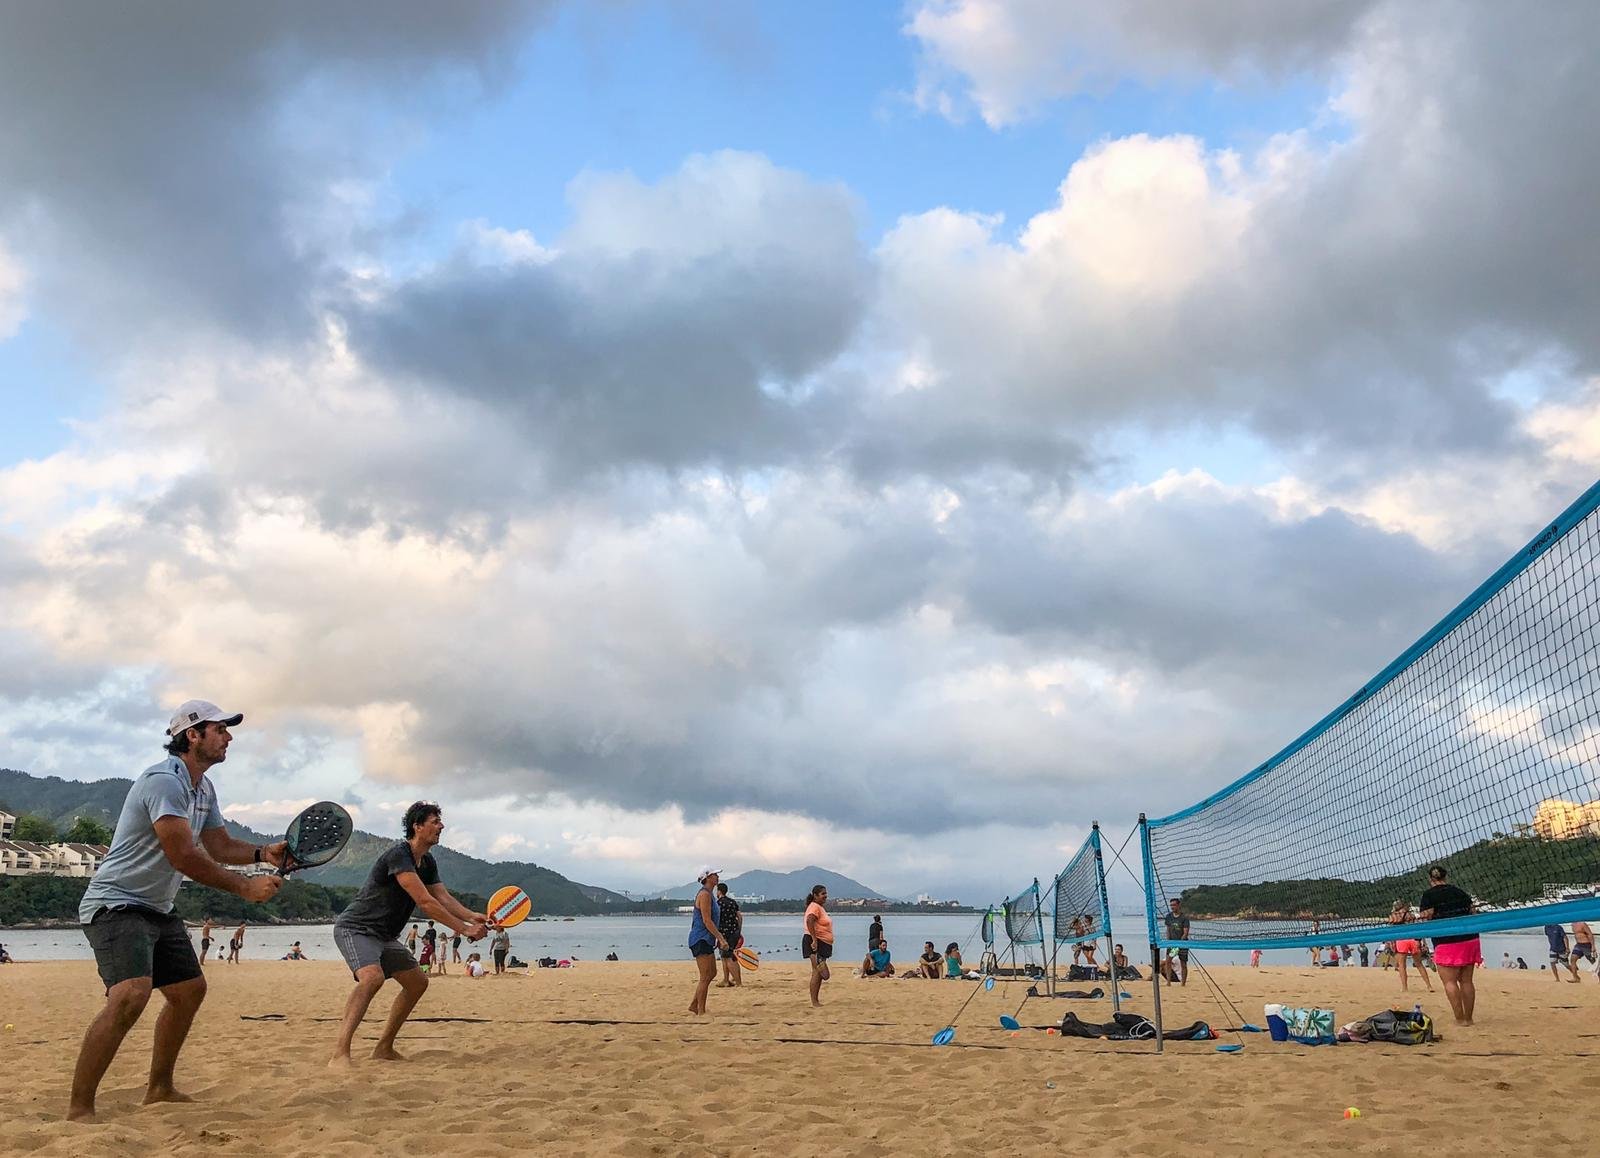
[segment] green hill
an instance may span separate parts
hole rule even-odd
[[[442,846],[434,850],[444,882],[457,897],[466,892],[486,897],[503,885],[519,885],[533,898],[535,912],[553,915],[589,915],[629,907],[628,899],[608,889],[574,882],[551,869],[526,862],[488,862]],[[0,769],[0,809],[19,815],[40,815],[63,828],[78,816],[87,816],[114,825],[132,781],[120,778],[83,782],[41,777],[9,769]],[[331,865],[301,873],[299,879],[325,886],[360,886],[377,857],[398,838],[357,831],[340,857]],[[280,838],[228,821],[228,829],[242,839],[263,843]]]
[[[1534,836],[1501,836],[1478,842],[1455,853],[1401,873],[1367,881],[1336,879],[1294,879],[1246,884],[1202,885],[1183,890],[1181,897],[1185,911],[1193,917],[1319,918],[1317,919],[1366,917],[1385,921],[1396,898],[1414,902],[1427,887],[1426,872],[1431,863],[1442,863],[1449,869],[1451,881],[1470,892],[1479,903],[1500,906],[1524,904],[1538,900],[1549,885],[1587,886],[1600,883],[1600,837],[1584,836],[1563,840],[1547,840]]]

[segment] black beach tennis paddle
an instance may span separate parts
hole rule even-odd
[[[353,832],[353,822],[348,812],[339,804],[323,800],[306,808],[290,823],[285,837],[286,849],[283,864],[278,870],[278,876],[286,876],[293,871],[321,866],[331,861],[343,850]]]

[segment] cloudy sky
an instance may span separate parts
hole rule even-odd
[[[131,775],[154,760],[171,707],[197,695],[247,714],[217,784],[232,816],[274,829],[308,799],[343,798],[377,832],[419,795],[443,800],[456,848],[547,864],[578,880],[629,890],[672,885],[709,860],[733,871],[822,863],[885,891],[994,900],[1060,868],[1096,818],[1118,844],[1136,818],[1189,805],[1271,754],[1382,667],[1592,481],[1600,458],[1599,5],[1356,0],[810,2],[45,5],[0,2],[0,765],[80,779]]]

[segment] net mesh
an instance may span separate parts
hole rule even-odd
[[[1106,910],[1102,863],[1098,855],[1100,836],[1096,828],[1064,869],[1056,876],[1052,889],[1054,913],[1054,938],[1057,943],[1076,943],[1105,936],[1109,925],[1109,915]]]
[[[1043,943],[1042,924],[1040,913],[1040,894],[1038,882],[1035,882],[1016,896],[1005,901],[1002,908],[1005,930],[1010,941],[1016,945],[1034,945]]]
[[[1380,931],[1409,916],[1427,886],[1427,867],[1438,862],[1477,903],[1479,915],[1452,920],[1455,931],[1512,928],[1600,912],[1595,886],[1600,880],[1600,564],[1599,483],[1429,634],[1341,707],[1266,764],[1192,809],[1150,823],[1146,834],[1147,902],[1154,915],[1167,915],[1175,897],[1189,923],[1162,921],[1156,940],[1331,943],[1358,930]]]

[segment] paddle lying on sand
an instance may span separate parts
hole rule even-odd
[[[508,885],[499,889],[491,896],[486,912],[490,925],[502,928],[508,928],[519,924],[531,914],[531,899],[523,889],[513,885]]]
[[[760,958],[758,952],[752,948],[740,945],[735,951],[734,956],[743,970],[756,971],[760,965]]]
[[[964,1001],[949,1025],[936,1032],[932,1039],[932,1045],[937,1046],[947,1045],[954,1039],[956,1034],[955,1023],[972,999],[980,992],[992,990],[995,981],[992,976],[986,978],[983,983],[974,986],[972,991]]]
[[[278,876],[286,876],[293,871],[321,866],[331,861],[342,851],[352,834],[353,824],[349,813],[336,802],[322,801],[309,806],[290,823],[285,837],[286,849],[283,864],[278,870]]]

